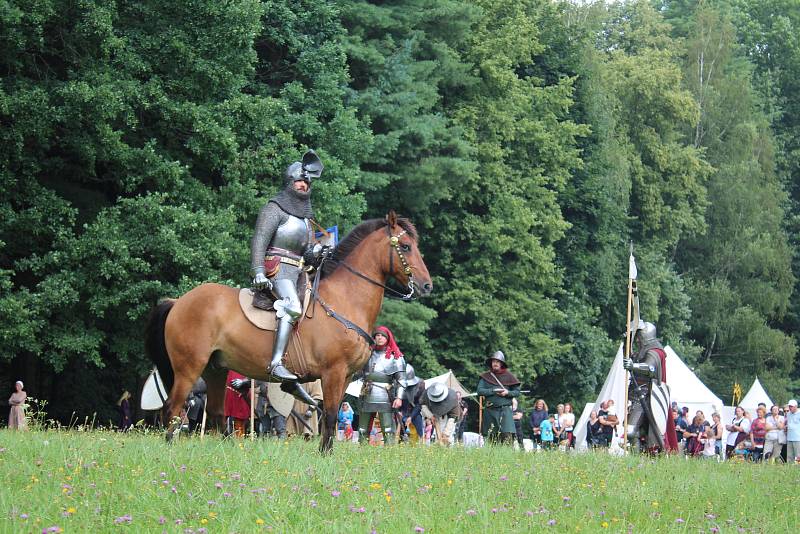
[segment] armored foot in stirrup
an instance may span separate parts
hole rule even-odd
[[[282,363],[278,362],[279,363],[272,364],[269,369],[270,375],[280,381],[286,381],[291,382],[295,381],[299,378],[289,371]]]

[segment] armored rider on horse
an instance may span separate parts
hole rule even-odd
[[[295,322],[302,312],[301,300],[298,295],[297,284],[303,270],[313,269],[322,260],[327,248],[314,243],[314,233],[311,223],[313,212],[311,201],[312,179],[320,177],[324,166],[313,150],[308,150],[300,161],[295,162],[287,167],[284,180],[285,188],[266,203],[259,213],[251,246],[251,263],[254,288],[261,292],[272,292],[276,299],[273,305],[278,322],[272,350],[271,360],[268,370],[271,376],[280,381],[295,381],[299,378],[284,366],[283,361]]]

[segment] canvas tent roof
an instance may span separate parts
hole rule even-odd
[[[450,369],[446,373],[425,380],[425,385],[427,389],[432,384],[438,382],[443,384],[457,392],[460,392],[463,398],[471,394],[464,388]]]
[[[761,384],[757,376],[747,394],[742,399],[739,404],[746,410],[755,416],[755,412],[758,405],[761,402],[765,403],[768,411],[774,403],[770,398]]]
[[[667,346],[664,350],[666,354],[667,382],[670,388],[671,401],[677,402],[679,407],[688,406],[690,416],[694,416],[696,410],[702,410],[706,418],[710,420],[712,412],[722,410],[723,404],[722,400],[711,391],[680,358],[671,347]],[[622,367],[623,347],[621,343],[604,385],[594,404],[599,405],[603,400],[614,399],[620,421],[624,419],[623,407],[625,400],[625,374]],[[587,406],[577,423],[576,434],[576,448],[585,449],[586,425],[592,408]],[[617,435],[621,435],[622,423],[617,427]]]

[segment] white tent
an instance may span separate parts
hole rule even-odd
[[[739,404],[754,417],[756,416],[756,409],[759,403],[765,403],[768,412],[774,403],[764,389],[757,376],[747,394],[742,399]]]
[[[712,392],[678,356],[668,345],[665,349],[667,356],[667,383],[670,388],[671,400],[678,403],[680,409],[685,406],[689,408],[689,417],[693,418],[697,410],[702,410],[706,419],[711,420],[711,414],[722,409],[723,401]]]
[[[587,404],[582,413],[575,428],[575,447],[579,450],[586,450],[587,423],[589,419],[590,412],[601,403],[612,398],[617,409],[617,413],[620,423],[617,428],[617,435],[621,435],[623,418],[622,406],[624,406],[626,385],[625,380],[625,373],[622,366],[623,354],[623,343],[619,347],[608,375],[595,402]]]
[[[671,401],[677,402],[680,408],[685,406],[689,408],[689,416],[693,417],[697,410],[702,410],[706,418],[710,420],[713,412],[722,410],[723,403],[686,365],[674,351],[671,347],[667,346],[665,350],[666,354],[667,382],[670,388]],[[623,347],[621,343],[618,351],[606,380],[594,404],[587,404],[577,424],[576,432],[576,449],[586,449],[586,424],[593,407],[608,399],[613,399],[617,408],[620,424],[617,428],[617,435],[621,435],[624,413],[625,391],[626,387],[624,370],[622,367]]]
[[[460,383],[451,370],[449,370],[445,373],[425,380],[425,387],[427,388],[434,383],[442,383],[454,390],[461,393],[462,397],[470,396],[470,394]]]

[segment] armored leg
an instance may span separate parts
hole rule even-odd
[[[289,393],[302,402],[322,412],[322,408],[318,404],[298,382],[284,382],[280,387],[282,391]]]
[[[384,440],[384,446],[393,445],[396,443],[396,437],[394,420],[392,412],[379,412],[379,417]]]
[[[632,403],[631,410],[628,417],[628,426],[626,430],[627,434],[627,439],[631,446],[641,446],[641,441],[642,435],[646,421],[646,417],[641,403],[638,399],[634,399]]]
[[[272,417],[272,427],[278,439],[286,439],[286,417],[280,414],[278,414]]]
[[[297,376],[290,372],[283,364],[283,358],[291,336],[294,324],[302,311],[301,303],[296,292],[296,282],[289,279],[279,279],[274,282],[273,290],[280,299],[275,304],[279,321],[275,338],[269,371],[271,375],[280,380],[292,381],[297,380]]]
[[[370,434],[373,425],[375,413],[360,413],[359,416],[359,433],[358,440],[360,444],[367,443],[369,442]]]

